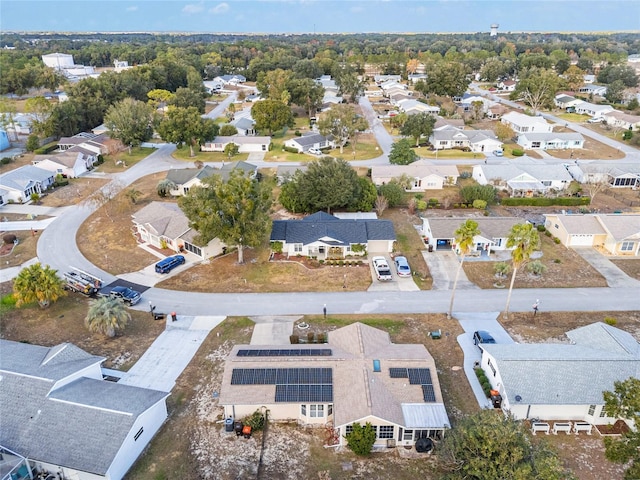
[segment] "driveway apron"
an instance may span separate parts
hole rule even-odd
[[[640,281],[634,279],[630,277],[605,256],[592,247],[587,247],[575,248],[573,249],[586,261],[605,277],[608,286],[613,288],[622,287],[636,287],[640,288]]]

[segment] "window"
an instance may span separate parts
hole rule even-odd
[[[347,425],[345,428],[345,436],[351,434],[353,431],[353,426],[351,425]]]
[[[589,406],[588,415],[593,416],[595,412],[596,406],[597,405],[591,405]]]
[[[267,150],[267,146],[263,144],[262,147],[262,151],[266,151]]]
[[[492,370],[494,378],[496,375],[496,370],[494,366],[492,364],[490,359],[488,359],[487,363],[491,370]]]
[[[539,142],[532,142],[531,144],[531,148],[540,148],[541,144],[541,142],[537,141]]]
[[[410,441],[413,440],[413,430],[410,430],[408,429],[404,431],[404,435],[403,439],[406,441]]]
[[[602,406],[600,413],[599,417],[600,415],[601,419],[602,417],[606,417],[608,416],[605,409],[605,406]]]
[[[334,405],[330,404],[328,406],[328,416],[331,416],[333,413],[333,406]]]
[[[622,242],[620,250],[623,251],[632,251],[634,246],[634,242],[630,241],[624,241],[626,242]]]
[[[324,417],[324,405],[312,405],[314,404],[310,405],[310,417],[315,418],[319,418]]]
[[[389,439],[393,438],[394,428],[393,426],[380,426],[379,429],[379,434],[378,438],[383,439]]]
[[[301,414],[302,416],[306,416],[307,413],[306,408],[306,404],[302,404],[301,407]]]
[[[137,441],[140,436],[142,435],[143,431],[143,427],[141,427],[138,432],[134,435],[134,441]]]
[[[298,243],[294,244],[294,252],[297,253],[301,253],[302,251],[302,245],[301,243]]]
[[[185,195],[188,194],[190,187],[183,187],[183,191]]]

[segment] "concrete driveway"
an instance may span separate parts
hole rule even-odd
[[[622,287],[636,287],[640,288],[640,281],[630,277],[605,256],[592,247],[572,247],[578,254],[605,277],[608,286],[613,288]]]
[[[369,257],[378,256],[384,256],[390,268],[392,276],[392,281],[379,281],[377,278],[376,272],[371,261],[369,264],[372,280],[372,285],[366,290],[370,292],[383,291],[418,291],[420,290],[414,281],[412,277],[398,277],[393,260],[388,254],[382,253],[373,253],[369,252]]]
[[[255,325],[250,343],[252,345],[290,345],[290,335],[294,334],[294,323],[302,317],[300,316],[257,316],[249,318],[256,323]],[[296,331],[295,333],[299,335],[304,335],[304,331]]]
[[[435,251],[433,252],[423,251],[423,256],[428,267],[433,280],[432,290],[452,290],[455,279],[456,273],[460,264],[457,255],[449,250],[445,251]],[[462,290],[479,289],[476,285],[469,281],[463,269],[460,270],[456,290]]]

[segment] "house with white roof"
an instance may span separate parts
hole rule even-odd
[[[121,480],[167,419],[166,398],[169,393],[102,380],[101,363],[106,359],[92,355],[69,343],[48,347],[4,340],[0,340],[0,375],[2,386],[0,390],[0,409],[2,413],[2,427],[0,431],[0,445],[27,460],[30,469],[59,473],[62,478],[82,480]]]
[[[225,75],[218,76],[213,79],[214,82],[221,82],[225,85],[236,85],[241,84],[246,82],[246,78],[242,75],[238,74],[234,74],[232,75],[229,74]]]
[[[423,81],[427,79],[427,75],[424,73],[414,73],[408,75],[408,81],[413,84],[417,83],[419,81],[423,80]]]
[[[26,203],[30,201],[30,196],[35,193],[40,194],[45,191],[53,185],[55,175],[53,172],[31,165],[26,165],[7,172],[0,175],[0,188],[6,191],[6,202]]]
[[[97,160],[97,154],[80,148],[75,148],[52,155],[42,155],[36,156],[32,163],[39,168],[53,172],[55,175],[60,174],[69,178],[76,178],[85,173],[93,168],[94,164]]]
[[[543,117],[526,115],[518,112],[510,112],[505,114],[501,118],[501,123],[509,126],[516,134],[523,133],[547,133],[553,131],[553,125],[548,123]]]
[[[455,185],[459,176],[459,171],[455,165],[434,165],[425,160],[419,160],[407,165],[374,165],[371,169],[371,178],[374,185],[379,186],[387,184],[394,179],[398,179],[406,176],[411,179],[411,184],[407,191],[418,192],[429,190],[438,190],[450,185]]]
[[[480,102],[482,105],[482,112],[484,113],[492,102],[488,99],[482,96],[477,94],[473,94],[469,92],[465,92],[462,97],[455,97],[455,103],[461,107],[464,112],[469,112],[474,110],[473,104],[476,102]]]
[[[503,144],[491,130],[467,130],[458,128],[451,126],[446,126],[433,131],[429,139],[430,142],[436,150],[440,150],[457,148],[462,149],[468,149],[473,152],[493,152],[494,150],[501,149]]]
[[[376,434],[374,447],[412,446],[420,439],[442,439],[450,424],[443,401],[435,363],[433,358],[422,344],[393,344],[387,332],[357,322],[328,333],[327,344],[297,344],[268,346],[236,345],[226,359],[218,403],[224,407],[226,417],[241,418],[263,408],[269,409],[269,419],[318,426],[332,425],[335,430],[335,438],[338,445],[346,445],[346,435],[351,432],[354,423],[372,423]]]
[[[392,80],[388,80],[379,84],[380,88],[384,91],[386,92],[389,90],[393,89],[408,90],[408,86],[405,84],[400,83],[400,81]]]
[[[526,222],[521,218],[515,217],[478,217],[472,219],[478,223],[480,234],[474,237],[472,251],[487,257],[492,251],[507,250],[506,245],[512,226]],[[456,230],[469,218],[465,217],[451,218],[433,218],[423,217],[422,230],[421,234],[425,243],[437,250],[452,250],[460,254],[459,248],[456,244]]]
[[[629,333],[601,322],[598,322],[566,332],[567,342],[547,344],[483,344],[481,366],[494,389],[499,391],[502,398],[502,409],[518,420],[536,418],[546,421],[560,420],[565,421],[586,422],[593,425],[606,425],[617,421],[606,414],[603,391],[614,391],[614,382],[627,380],[631,377],[638,377],[640,370],[640,346],[635,338]]]
[[[619,127],[625,129],[625,130],[640,131],[640,116],[636,115],[629,114],[621,111],[613,110],[602,115],[602,117],[607,124],[613,127]]]
[[[593,162],[584,162],[572,164],[565,166],[573,178],[580,183],[594,183],[607,182],[611,188],[631,188],[635,189],[640,188],[640,164],[628,162],[595,161]]]
[[[545,227],[567,247],[585,246],[598,247],[612,255],[640,256],[640,214],[562,214],[545,214]]]
[[[591,84],[586,84],[581,87],[578,90],[579,93],[590,95],[604,96],[607,92],[607,88],[606,86]]]
[[[284,142],[284,146],[297,150],[299,154],[308,152],[310,148],[320,149],[329,148],[335,148],[335,144],[330,137],[326,137],[316,132],[308,132],[303,135],[298,137],[294,137]]]
[[[392,81],[393,82],[400,83],[402,79],[401,75],[388,74],[386,75],[375,75],[374,78],[374,82],[377,84],[381,84]]]
[[[204,143],[200,148],[202,152],[224,152],[225,148],[228,144],[233,143],[238,146],[238,152],[242,153],[261,152],[266,152],[269,150],[271,143],[271,137],[267,136],[254,136],[237,135],[233,136],[217,136],[212,141]]]
[[[429,105],[418,100],[412,99],[398,101],[396,106],[402,111],[408,115],[419,113],[429,113],[435,115],[439,114],[440,110],[440,107],[432,105]]]
[[[604,114],[614,111],[613,107],[609,105],[599,105],[587,102],[582,102],[582,103],[575,105],[575,113],[579,114],[588,115],[594,118],[601,118]]]
[[[223,181],[227,181],[233,171],[239,170],[246,176],[253,179],[257,177],[257,166],[247,162],[241,161],[224,163],[218,168],[207,165],[200,169],[195,168],[171,169],[167,172],[166,180],[175,186],[168,192],[173,196],[181,196],[187,194],[191,188],[198,187],[203,185],[203,180],[214,175],[219,175]]]
[[[472,177],[481,185],[492,185],[499,189],[509,192],[511,196],[529,196],[544,195],[552,190],[561,191],[566,189],[573,179],[563,165],[555,164],[517,163],[505,163],[503,164],[480,164],[473,167]]]
[[[548,133],[524,133],[517,136],[517,144],[528,150],[569,149],[579,149],[584,147],[584,137],[579,133],[573,132],[561,133],[552,132]]]

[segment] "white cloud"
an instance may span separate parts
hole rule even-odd
[[[204,6],[203,2],[201,2],[197,4],[188,4],[183,7],[182,12],[188,14],[195,14],[203,11],[204,10]]]
[[[138,10],[138,6],[129,6],[131,7],[127,7],[126,10],[128,12],[133,12]]]
[[[229,11],[230,7],[227,3],[223,2],[214,7],[210,9],[209,8],[209,13],[216,14],[223,14]]]

